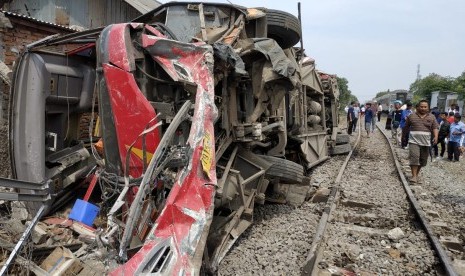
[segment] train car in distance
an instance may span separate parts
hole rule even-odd
[[[375,101],[379,104],[382,104],[384,113],[388,113],[390,109],[390,106],[393,105],[394,101],[399,100],[403,103],[407,101],[411,101],[413,97],[413,92],[411,92],[407,90],[399,89],[400,90],[395,90],[383,95],[379,97],[374,98],[373,101]]]

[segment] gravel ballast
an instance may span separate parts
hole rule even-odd
[[[299,275],[310,247],[315,230],[320,218],[320,214],[323,207],[323,203],[313,203],[307,201],[302,206],[296,207],[280,204],[269,204],[255,207],[254,216],[255,222],[238,240],[220,264],[218,274],[223,275]],[[314,168],[310,174],[312,185],[317,186],[332,182],[344,160],[345,156],[337,156]]]
[[[357,273],[403,275],[436,275],[438,270],[438,262],[425,234],[418,224],[411,210],[401,183],[396,172],[387,142],[378,130],[368,138],[364,131],[360,143],[348,165],[341,182],[341,198],[329,224],[325,238],[325,246],[322,260],[319,264],[319,268],[328,271],[340,271],[347,270]]]

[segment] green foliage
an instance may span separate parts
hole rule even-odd
[[[430,100],[431,98],[431,93],[434,91],[454,91],[454,84],[456,81],[456,79],[448,76],[447,77],[441,76],[435,73],[432,73],[426,77],[415,81],[415,82],[410,85],[410,91],[413,91],[416,98],[422,98]]]
[[[337,81],[339,89],[340,94],[339,98],[340,106],[341,109],[344,109],[346,105],[347,105],[352,101],[358,101],[357,96],[353,95],[348,86],[349,81],[345,78],[343,78],[337,77]]]
[[[464,99],[465,97],[465,70],[461,75],[456,78],[453,84],[453,91],[458,93],[460,99]]]

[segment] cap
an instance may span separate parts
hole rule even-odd
[[[395,103],[393,104],[398,104],[402,105],[402,101],[398,100],[397,100],[393,102]]]

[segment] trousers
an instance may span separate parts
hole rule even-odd
[[[460,152],[459,149],[459,144],[460,143],[456,142],[449,141],[448,146],[448,159],[452,161],[452,160],[459,161]]]

